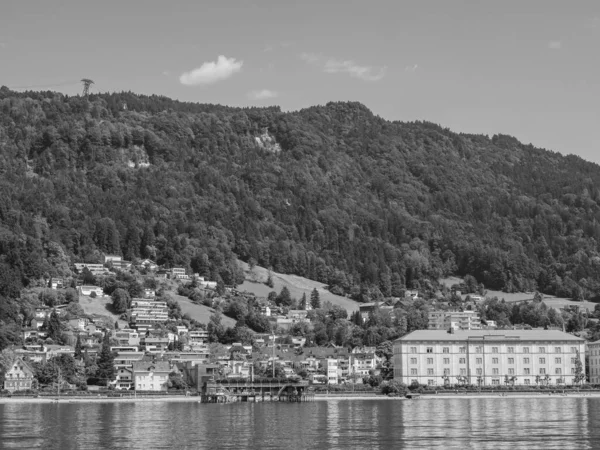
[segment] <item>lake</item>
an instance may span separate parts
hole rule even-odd
[[[388,449],[438,448],[445,449],[583,449],[600,447],[600,398],[539,397],[530,398],[403,400],[332,400],[307,403],[252,403],[210,404],[161,402],[115,403],[0,404],[0,448],[85,449],[201,449],[205,448],[300,449],[344,449],[355,448]]]

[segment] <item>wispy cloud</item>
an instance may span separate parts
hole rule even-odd
[[[279,49],[287,48],[295,44],[293,43],[295,42],[287,41],[283,41],[273,44],[269,44],[264,47],[263,52],[270,52]]]
[[[216,62],[205,62],[199,67],[188,72],[185,72],[179,77],[181,84],[190,86],[211,84],[228,78],[241,70],[244,61],[238,61],[234,58],[228,58],[220,54]]]
[[[341,60],[333,58],[327,58],[322,55],[313,53],[302,53],[300,56],[301,59],[310,64],[321,66],[325,73],[346,73],[353,77],[366,81],[379,81],[385,76],[386,70],[385,66],[381,67],[367,66],[361,65],[351,60]]]
[[[562,48],[562,42],[560,41],[550,41],[548,44],[548,48],[554,50],[558,50]]]
[[[418,64],[413,64],[415,65],[406,66],[404,70],[407,72],[414,72],[419,68]]]
[[[266,89],[261,89],[263,90],[258,90],[252,91],[248,93],[248,97],[253,100],[263,100],[267,99],[276,98],[278,95],[278,93],[274,91]]]

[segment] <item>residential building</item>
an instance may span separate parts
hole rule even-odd
[[[133,363],[132,373],[135,390],[140,391],[166,391],[168,388],[168,380],[170,371],[170,366],[168,362],[162,361],[157,362],[139,361]]]
[[[359,304],[359,310],[364,323],[369,319],[369,315],[377,309],[381,311],[392,312],[394,307],[383,304],[379,302],[372,302],[370,303],[365,303]]]
[[[144,340],[144,347],[146,351],[151,352],[163,352],[168,349],[169,341],[169,337],[146,337]]]
[[[260,308],[261,315],[262,314],[268,317],[271,316],[271,308],[267,305],[261,305]]]
[[[84,268],[87,268],[90,272],[93,276],[102,275],[109,273],[108,269],[102,264],[88,263],[75,263],[74,265],[78,272],[82,272]]]
[[[81,295],[89,296],[93,293],[95,293],[95,295],[99,297],[104,296],[104,293],[102,288],[97,286],[87,285],[81,285],[83,286],[79,286],[78,290]]]
[[[350,375],[362,377],[369,375],[371,371],[375,371],[378,367],[382,360],[383,359],[376,355],[376,348],[366,346],[364,347],[355,347],[350,354]]]
[[[156,293],[155,290],[151,289],[144,289],[144,298],[147,299],[153,299],[156,297]]]
[[[188,342],[190,345],[193,344],[204,344],[208,342],[208,331],[204,330],[194,330],[188,332]]]
[[[122,261],[122,257],[117,255],[104,255],[104,262],[105,264],[110,262],[113,263],[119,263]]]
[[[338,360],[335,358],[326,358],[324,361],[323,368],[326,372],[327,376],[328,384],[338,384],[339,375],[338,372]]]
[[[126,329],[114,330],[113,333],[114,337],[118,342],[120,346],[134,346],[136,347],[140,345],[140,337],[138,331],[133,329],[125,328]]]
[[[578,359],[585,374],[585,341],[578,337],[556,330],[478,330],[449,332],[441,330],[417,330],[395,341],[393,346],[394,358],[394,379],[409,385],[414,383],[431,385],[454,384],[496,385],[507,384],[529,385],[544,384],[572,384],[577,373]]]
[[[88,323],[90,321],[86,318],[78,318],[76,319],[72,319],[68,321],[69,326],[74,329],[83,331]]]
[[[481,321],[477,312],[475,311],[442,311],[438,310],[429,312],[428,330],[448,330],[452,328],[456,330],[481,330]]]
[[[131,306],[131,327],[139,331],[145,331],[152,328],[155,323],[165,323],[168,319],[168,308],[166,302],[138,299],[133,299]]]
[[[592,384],[600,384],[600,339],[599,341],[591,342],[587,344],[589,361],[589,382]]]
[[[27,390],[32,388],[32,384],[34,377],[34,370],[28,363],[21,358],[17,357],[10,368],[5,373],[4,389],[12,392],[17,391]]]
[[[186,272],[185,268],[174,268],[170,269],[170,274],[171,278],[176,279],[189,279],[189,277],[186,273]]]
[[[149,259],[143,259],[145,260],[140,261],[138,265],[138,268],[145,268],[148,270],[152,271],[157,269],[158,265],[153,261]]]

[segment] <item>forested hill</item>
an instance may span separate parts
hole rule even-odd
[[[148,257],[168,266],[183,266],[230,285],[241,281],[235,257],[327,283],[333,292],[346,293],[360,301],[398,294],[403,287],[424,288],[443,275],[472,275],[489,289],[530,290],[577,298],[595,296],[600,290],[600,183],[600,167],[573,156],[566,156],[522,144],[512,137],[457,134],[429,122],[387,122],[359,103],[331,103],[285,114],[278,108],[237,108],[176,102],[164,97],[127,93],[69,97],[53,92],[16,93],[2,87],[0,97],[0,296],[16,298],[21,287],[38,282],[41,277],[67,275],[73,262],[99,262],[103,251],[130,259]]]

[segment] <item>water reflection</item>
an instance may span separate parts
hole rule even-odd
[[[164,403],[160,402],[105,404],[0,404],[0,448],[87,449],[169,449],[238,448],[341,449],[360,448],[389,449],[435,448],[454,449],[510,448],[514,450],[535,448],[560,449],[594,448],[600,437],[600,399],[588,398],[536,397],[537,398],[447,399],[406,401],[333,400],[302,404],[273,403],[210,405],[194,403]]]

